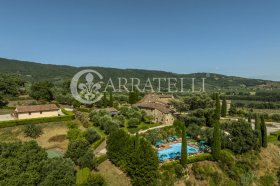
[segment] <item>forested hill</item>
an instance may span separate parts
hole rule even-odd
[[[148,70],[132,69],[122,69],[99,67],[75,67],[63,65],[59,65],[43,64],[33,62],[14,60],[0,58],[0,73],[6,73],[19,74],[23,78],[29,81],[39,81],[41,80],[58,81],[64,80],[72,78],[74,74],[83,69],[92,69],[96,70],[104,76],[105,80],[110,77],[113,79],[117,79],[117,77],[121,77],[132,78],[132,77],[139,78],[144,81],[149,77],[152,78],[174,77],[177,78],[196,78],[198,82],[202,78],[206,78],[206,88],[225,88],[260,87],[271,87],[278,88],[280,87],[280,83],[271,81],[244,78],[214,74],[199,73],[189,74],[179,74],[161,71]]]

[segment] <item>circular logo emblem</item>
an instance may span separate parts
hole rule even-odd
[[[88,69],[89,70],[83,70],[74,75],[71,82],[70,87],[72,95],[76,100],[84,104],[92,104],[99,101],[102,97],[104,95],[100,92],[101,86],[101,84],[103,77],[100,73],[96,72],[98,71]]]

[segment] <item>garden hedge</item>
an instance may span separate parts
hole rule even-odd
[[[0,128],[11,127],[21,125],[36,124],[43,123],[54,122],[65,121],[69,121],[75,119],[75,116],[73,115],[64,115],[66,116],[61,116],[49,117],[41,118],[25,119],[15,120],[5,121],[1,121],[0,124]]]
[[[280,142],[280,130],[275,132],[270,133],[270,135],[268,137],[268,141],[271,142],[279,140]]]

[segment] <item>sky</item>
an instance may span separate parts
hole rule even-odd
[[[274,0],[150,0],[7,0],[0,0],[0,57],[51,64],[78,66],[96,66],[161,70],[179,73],[207,72],[246,77],[276,80],[280,81],[280,0]]]

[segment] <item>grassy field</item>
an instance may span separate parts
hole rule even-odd
[[[117,167],[114,165],[108,160],[106,160],[97,167],[98,172],[102,175],[103,175],[107,184],[107,186],[131,186],[130,180],[128,176],[124,173]]]
[[[68,122],[53,122],[51,123],[46,123],[38,124],[38,126],[42,127],[43,133],[41,136],[35,139],[40,146],[46,149],[53,148],[59,148],[66,151],[69,141],[66,139],[62,141],[55,141],[50,142],[49,139],[53,137],[58,136],[66,135],[68,130],[66,123]],[[1,142],[27,141],[34,140],[33,138],[27,137],[25,135],[23,131],[25,126],[14,126],[16,127],[1,128],[0,131],[0,138]]]

